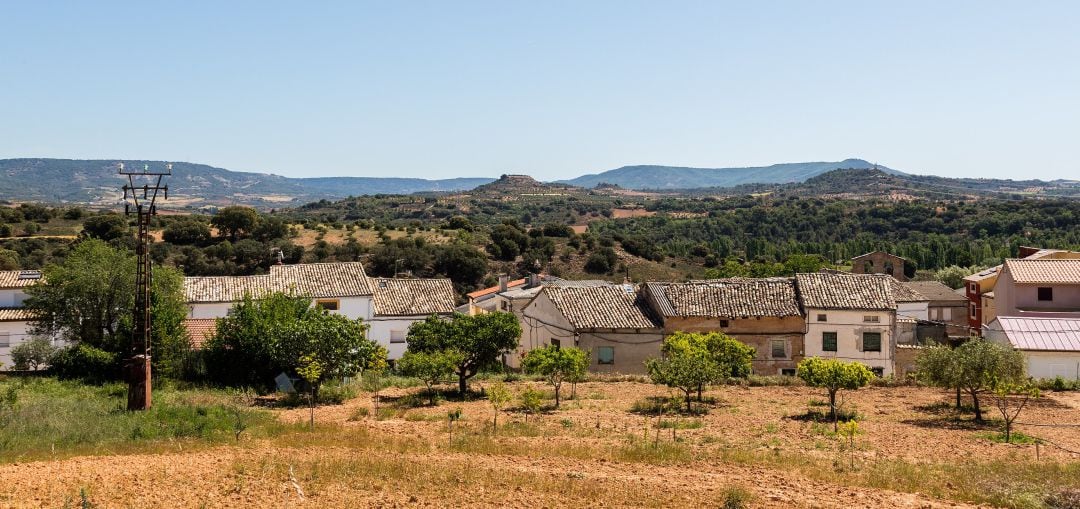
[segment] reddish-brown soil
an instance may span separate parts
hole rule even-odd
[[[314,432],[299,432],[280,438],[213,447],[153,446],[156,453],[86,457],[0,466],[0,507],[78,507],[81,489],[96,507],[566,507],[599,506],[718,507],[734,488],[752,493],[751,507],[972,507],[963,503],[943,501],[925,495],[862,487],[777,464],[725,460],[710,452],[728,448],[752,454],[763,452],[779,457],[820,459],[826,464],[841,456],[840,441],[830,435],[831,425],[805,419],[808,410],[821,411],[822,393],[803,387],[722,387],[705,393],[715,400],[697,428],[676,431],[678,443],[701,454],[684,461],[633,460],[604,453],[648,434],[650,442],[671,443],[670,429],[656,430],[656,419],[629,412],[634,403],[651,396],[670,396],[669,391],[649,384],[623,382],[579,384],[576,399],[564,401],[562,409],[531,418],[527,434],[506,429],[497,438],[479,434],[490,426],[493,411],[488,401],[444,402],[435,407],[405,408],[400,398],[417,389],[383,391],[382,406],[392,411],[376,420],[372,397],[366,394],[343,405],[318,407],[315,418],[320,427]],[[951,401],[947,391],[906,387],[863,389],[848,395],[845,408],[861,414],[856,463],[884,461],[946,463],[956,460],[1034,462],[1035,447],[995,443],[980,437],[991,430],[953,419],[940,405]],[[1080,423],[1080,392],[1047,394],[1022,413],[1021,422],[1044,424]],[[1080,451],[1080,434],[1073,428],[1018,425],[1019,431]],[[476,437],[470,446],[447,448],[447,410],[462,410],[458,433]],[[1077,462],[1080,456],[1052,446],[1041,447],[1041,461]],[[281,420],[306,422],[308,409],[279,410]],[[523,414],[503,412],[499,423],[523,421]],[[519,392],[527,383],[514,383],[510,388]],[[368,418],[357,414],[360,407],[367,408]],[[476,388],[491,382],[474,382]]]

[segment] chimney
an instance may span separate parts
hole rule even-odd
[[[541,275],[537,273],[530,273],[528,277],[528,288],[534,288],[540,285]]]
[[[499,292],[506,292],[508,288],[508,284],[509,280],[507,274],[499,274]]]

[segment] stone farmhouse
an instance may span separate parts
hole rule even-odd
[[[642,285],[608,283],[600,281],[559,281],[544,285],[522,309],[512,309],[524,325],[519,350],[507,356],[508,364],[514,368],[523,353],[545,345],[574,346],[591,351],[591,370],[643,374],[645,359],[659,356],[663,338],[675,332],[724,332],[755,348],[754,373],[792,375],[798,362],[809,355],[862,362],[882,377],[892,374],[898,336],[897,293],[904,292],[900,299],[927,313],[927,298],[909,289],[897,289],[895,280],[885,275],[838,273],[799,274],[795,278],[726,279],[680,283],[648,282]]]
[[[524,325],[518,350],[508,355],[506,361],[512,367],[518,367],[522,355],[533,349],[550,345],[579,347],[591,353],[590,370],[596,372],[645,373],[644,360],[658,355],[664,335],[662,324],[643,300],[638,286],[630,284],[615,284],[603,281],[555,281],[543,287],[520,311],[519,318]]]
[[[882,251],[874,251],[857,256],[851,259],[852,265],[852,273],[859,274],[884,274],[889,275],[899,281],[908,281],[905,268],[908,262],[905,258]]]
[[[214,320],[227,316],[234,304],[249,296],[256,299],[273,292],[284,292],[311,297],[315,305],[353,319],[361,318],[370,326],[369,337],[388,349],[390,359],[398,359],[406,349],[406,333],[410,325],[433,314],[447,316],[453,314],[456,297],[450,279],[392,278],[369,278],[360,262],[272,265],[269,274],[249,276],[188,277],[184,279],[184,292],[189,308],[188,318],[185,322],[195,345],[199,345],[213,332]]]
[[[794,280],[790,278],[733,278],[683,283],[648,282],[644,287],[646,301],[654,313],[661,319],[665,336],[678,332],[704,332],[721,331],[756,349],[753,369],[756,374],[794,374],[796,365],[804,356],[804,320],[798,299]]]

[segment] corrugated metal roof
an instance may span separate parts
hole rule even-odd
[[[1014,347],[1020,350],[1053,351],[1080,351],[1080,319],[1063,318],[997,317],[999,326]]]

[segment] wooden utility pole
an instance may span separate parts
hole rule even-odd
[[[128,390],[128,410],[145,410],[151,408],[151,333],[152,329],[151,304],[151,261],[149,255],[149,227],[152,216],[156,214],[156,202],[159,192],[163,192],[163,199],[167,199],[168,185],[162,186],[162,177],[171,175],[172,164],[167,164],[165,170],[151,170],[147,164],[142,170],[126,170],[123,163],[119,163],[119,173],[128,177],[129,181],[124,187],[125,214],[137,214],[137,235],[136,252],[137,256],[135,308],[133,318],[134,325],[127,368]],[[135,184],[142,181],[141,186]]]

